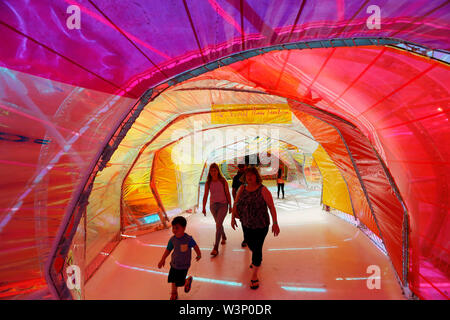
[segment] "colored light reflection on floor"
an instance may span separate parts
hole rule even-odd
[[[281,286],[281,288],[288,291],[303,292],[325,292],[328,290],[321,288],[317,288],[299,287]]]
[[[139,241],[141,245],[145,246],[156,247],[165,248],[168,246],[166,245],[149,244],[146,244]]]
[[[242,283],[231,281],[222,280],[206,278],[201,277],[193,276],[193,280],[203,282],[218,284],[232,286],[242,287]],[[141,271],[151,273],[163,275],[168,275],[168,273],[155,270],[137,267],[127,265],[119,263],[120,262],[116,261],[114,262],[121,267],[129,269]]]
[[[205,278],[193,276],[193,279],[196,281],[206,282],[211,283],[220,284],[224,285],[241,287],[243,286],[242,283],[231,281],[220,280],[214,279]]]
[[[154,270],[143,268],[136,267],[122,264],[117,261],[114,262],[121,267],[129,269],[141,271],[151,273],[163,275],[168,275],[168,273]]]

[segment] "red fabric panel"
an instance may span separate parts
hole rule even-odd
[[[315,140],[321,144],[342,174],[348,185],[349,191],[356,217],[370,229],[374,233],[378,236],[381,236],[374,220],[359,180],[347,150],[338,132],[331,126],[315,117],[303,112],[296,108],[293,108],[292,111],[312,134]]]
[[[289,101],[290,106],[295,110],[306,112],[334,126],[339,130],[349,149],[359,172],[371,204],[375,218],[387,251],[396,270],[398,275],[402,278],[402,236],[403,208],[392,188],[380,162],[375,153],[370,143],[358,129],[330,115],[318,110],[293,101]]]

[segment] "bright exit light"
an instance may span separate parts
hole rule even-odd
[[[297,287],[281,286],[281,288],[288,291],[305,292],[325,292],[328,290],[321,288],[315,288],[301,287]]]

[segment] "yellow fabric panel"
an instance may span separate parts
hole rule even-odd
[[[173,146],[168,147],[163,149],[159,152],[157,152],[152,174],[156,189],[166,211],[174,209],[179,206],[178,193],[182,191],[177,187],[178,185],[179,178],[177,173],[176,166],[172,159],[172,154]]]
[[[144,151],[125,180],[123,189],[122,217],[126,222],[126,224],[132,224],[136,218],[140,218],[152,213],[155,213],[160,211],[156,200],[150,188],[150,176],[153,160],[154,153]]]
[[[349,214],[353,214],[351,203],[346,183],[343,178],[339,170],[324,149],[319,145],[315,152],[313,154],[314,159],[318,166],[322,175],[323,185],[323,203],[333,208]]]

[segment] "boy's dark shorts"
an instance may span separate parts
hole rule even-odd
[[[176,269],[172,267],[171,266],[168,277],[168,282],[171,283],[176,283],[174,284],[178,287],[184,286],[185,284],[185,280],[187,275],[188,269]]]

